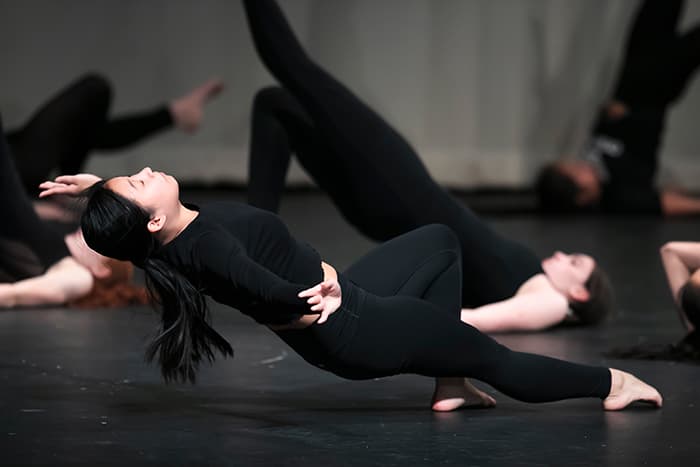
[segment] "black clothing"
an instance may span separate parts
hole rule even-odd
[[[19,178],[9,149],[2,134],[2,123],[0,120],[0,204],[1,208],[0,235],[0,252],[0,275],[5,281],[25,279],[45,270],[63,258],[70,255],[62,235],[52,229],[50,225],[38,218]],[[42,269],[38,272],[35,265],[37,261]]]
[[[460,376],[483,380],[512,397],[531,402],[541,402],[576,397],[606,397],[610,389],[610,372],[605,368],[577,365],[550,358],[511,351],[460,320],[460,278],[459,246],[450,230],[442,225],[431,225],[406,234],[377,248],[339,276],[342,293],[342,306],[323,324],[310,326],[302,330],[277,331],[278,335],[311,364],[350,379],[364,379],[408,373],[439,377]],[[186,275],[189,280],[217,301],[238,308],[261,323],[282,324],[303,314],[315,314],[297,293],[323,280],[321,258],[313,248],[294,239],[277,215],[242,204],[230,202],[202,206],[196,219],[172,241],[161,248],[158,256]]]
[[[610,388],[610,375],[607,369],[573,365],[558,360],[511,351],[459,320],[462,300],[459,244],[451,231],[443,225],[430,225],[413,230],[378,247],[339,276],[343,294],[342,306],[322,325],[313,325],[301,330],[281,331],[277,334],[310,363],[347,378],[360,379],[410,372],[431,376],[472,376],[487,382],[510,396],[534,402],[581,396],[606,397]],[[316,126],[318,138],[303,140],[311,144],[324,143],[334,157],[326,161],[348,176],[323,180],[347,217],[373,238],[383,238],[410,228],[417,220],[405,204],[422,201],[421,197],[404,198],[407,188],[446,200],[452,200],[430,180],[420,162],[406,142],[348,91],[306,57],[276,3],[264,0],[248,0],[244,3],[255,45],[267,65],[304,106]],[[397,170],[393,176],[384,173],[380,155],[405,154],[406,171]],[[379,163],[374,172],[377,184],[367,183],[365,189],[351,187],[347,180],[361,180],[359,172],[373,167]],[[486,243],[496,243],[500,240],[478,221],[472,222],[470,234],[491,233]],[[476,217],[452,201],[441,207],[467,213],[464,227]],[[401,222],[384,221],[383,216],[392,216],[394,206]],[[354,164],[354,155],[361,160],[361,164]],[[293,120],[303,128],[304,121]],[[317,167],[324,162],[316,157]],[[380,200],[383,206],[373,207]]]
[[[3,219],[0,223],[0,277],[4,281],[17,281],[38,275],[61,259],[70,255],[62,234],[52,228],[50,224],[39,219],[34,210],[29,195],[38,193],[38,184],[48,179],[53,170],[71,174],[80,172],[90,151],[94,149],[107,150],[124,148],[173,125],[172,117],[167,107],[159,107],[152,110],[111,120],[107,118],[112,96],[111,87],[102,76],[91,74],[83,76],[49,101],[21,128],[7,133],[0,127],[0,201],[3,207]]]
[[[371,238],[382,241],[431,223],[445,224],[455,232],[460,242],[464,275],[462,286],[462,306],[471,308],[510,298],[526,280],[542,272],[539,259],[523,245],[503,238],[435,183],[411,146],[386,122],[307,56],[285,22],[277,16],[263,20],[249,14],[250,25],[259,54],[270,71],[287,89],[271,88],[259,92],[254,101],[250,161],[249,203],[275,212],[278,207],[291,152],[295,153],[301,164],[321,188],[328,193],[346,219],[361,232]]]
[[[305,299],[299,298],[296,294],[324,280],[320,255],[308,244],[297,242],[289,233],[282,221],[274,214],[245,205],[232,202],[212,203],[199,209],[199,215],[173,240],[160,249],[158,256],[184,273],[189,280],[216,301],[238,309],[263,324],[279,324],[288,323],[304,314],[317,314],[310,311]]]
[[[14,156],[16,165],[27,193],[37,194],[38,184],[48,179],[52,171],[57,170],[62,174],[74,174],[81,171],[91,150],[113,150],[125,148],[172,126],[173,122],[169,109],[164,106],[140,113],[134,113],[115,119],[108,118],[112,95],[111,85],[103,76],[91,74],[80,78],[59,93],[37,111],[25,125],[7,134],[7,140]]]
[[[662,210],[659,197],[654,185],[658,157],[668,108],[681,97],[700,62],[700,28],[696,26],[684,34],[677,31],[684,2],[680,0],[647,0],[641,6],[636,16],[627,41],[625,55],[612,100],[621,102],[628,108],[627,114],[614,120],[601,111],[592,133],[591,142],[583,157],[599,168],[603,182],[603,190],[600,207],[604,212],[652,213],[661,214]]]
[[[583,158],[594,165],[597,169],[602,181],[602,191],[600,205],[602,211],[612,213],[635,213],[662,214],[660,196],[654,186],[657,164],[657,156],[664,124],[664,117],[657,111],[630,111],[623,118],[611,119],[606,116],[604,110],[600,115],[591,140]]]
[[[700,331],[696,329],[688,333],[678,342],[671,344],[638,344],[630,347],[614,348],[604,354],[608,357],[618,359],[664,360],[669,361],[679,361],[683,362],[696,363],[700,362]]]
[[[685,2],[681,0],[645,0],[638,10],[628,36],[623,63],[613,95],[613,99],[623,102],[634,110],[654,109],[658,111],[663,110],[679,99],[700,63],[700,27],[695,26],[685,32],[679,32],[680,18]]]

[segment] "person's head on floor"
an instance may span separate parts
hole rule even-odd
[[[694,272],[689,279],[683,286],[680,291],[680,305],[683,312],[696,329],[700,329],[700,269]]]
[[[562,213],[588,210],[595,206],[600,200],[602,193],[602,188],[598,173],[592,165],[584,161],[561,161],[549,164],[542,168],[536,180],[535,189],[541,209],[546,212],[555,213]]]
[[[149,302],[148,296],[145,288],[134,280],[134,268],[132,263],[106,257],[89,248],[80,229],[64,236],[65,242],[74,260],[89,270],[93,277],[93,286],[89,293],[70,302],[68,305],[79,308],[111,308],[145,304]]]
[[[545,274],[554,288],[564,295],[567,299],[575,321],[581,324],[596,324],[603,321],[611,314],[614,307],[614,299],[612,285],[607,274],[600,266],[595,259],[588,255],[579,253],[567,254],[557,251],[551,257],[545,258],[542,262],[542,267]]]
[[[69,305],[76,308],[117,308],[135,305],[145,305],[151,302],[149,295],[145,287],[134,280],[134,266],[129,262],[106,258],[105,265],[110,271],[110,275],[103,277],[96,277],[91,291],[86,295],[71,301]]]

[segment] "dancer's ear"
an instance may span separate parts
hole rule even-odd
[[[148,221],[147,227],[150,233],[156,233],[160,231],[165,226],[166,216],[161,214],[153,217]]]
[[[580,302],[587,302],[590,298],[590,293],[585,286],[581,285],[576,285],[569,288],[568,293],[569,293],[569,297],[575,301]]]

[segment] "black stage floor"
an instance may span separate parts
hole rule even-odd
[[[477,466],[576,465],[588,466],[698,465],[698,430],[700,367],[681,363],[616,361],[604,358],[601,353],[612,346],[645,342],[671,342],[681,337],[681,329],[666,288],[658,254],[659,245],[670,239],[699,240],[700,219],[665,222],[648,218],[545,219],[529,214],[489,217],[496,230],[518,238],[542,255],[554,249],[587,251],[601,258],[618,287],[619,313],[613,321],[597,329],[562,328],[544,333],[497,336],[499,340],[513,348],[631,370],[658,387],[665,397],[665,407],[658,411],[639,405],[617,413],[604,413],[598,400],[586,399],[536,405],[514,401],[483,385],[499,402],[493,410],[467,410],[446,414],[432,413],[428,408],[433,382],[425,377],[405,376],[362,382],[345,381],[307,365],[271,333],[233,310],[214,305],[214,324],[232,341],[237,356],[202,371],[198,386],[161,384],[156,368],[143,364],[143,348],[155,322],[150,309],[98,310],[38,309],[0,312],[0,465],[179,466],[232,465],[290,466],[439,465]],[[345,224],[325,197],[312,193],[289,195],[281,213],[297,236],[313,243],[328,262],[342,269],[373,245]]]

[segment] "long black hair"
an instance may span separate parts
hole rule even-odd
[[[686,282],[679,291],[679,305],[694,329],[686,334],[680,341],[672,344],[644,343],[625,348],[616,348],[609,351],[606,355],[615,358],[643,359],[648,360],[664,360],[700,363],[700,287],[691,279]]]
[[[85,194],[87,199],[81,219],[81,227],[86,242],[92,249],[105,256],[131,262],[145,271],[146,285],[156,309],[160,311],[161,325],[158,334],[148,347],[145,358],[149,361],[158,360],[165,381],[186,381],[195,382],[199,363],[205,359],[213,363],[217,349],[224,356],[234,355],[230,343],[210,326],[207,318],[208,310],[206,299],[199,289],[168,263],[153,256],[161,245],[146,227],[151,217],[143,208],[104,186],[105,182],[101,181],[89,188]]]

